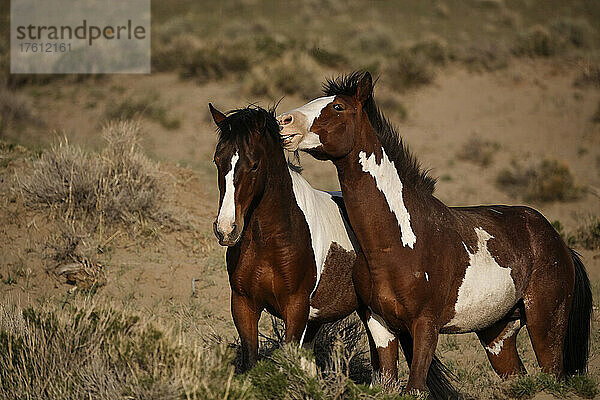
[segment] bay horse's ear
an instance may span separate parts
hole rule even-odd
[[[211,113],[213,119],[215,123],[215,124],[219,125],[226,117],[225,114],[224,114],[215,108],[213,106],[210,102],[209,105],[209,109]]]
[[[373,83],[371,74],[369,72],[365,72],[358,84],[356,93],[354,97],[358,102],[363,103],[371,96],[373,88]]]

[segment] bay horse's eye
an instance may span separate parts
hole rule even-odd
[[[251,171],[253,172],[257,170],[258,166],[258,162],[255,162],[251,164],[250,172]]]
[[[343,111],[344,109],[343,105],[338,103],[337,103],[333,105],[334,110],[339,111]]]

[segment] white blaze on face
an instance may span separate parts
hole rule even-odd
[[[320,115],[322,110],[334,100],[336,96],[330,96],[318,98],[296,109],[289,112],[289,113],[298,112],[304,115],[307,121],[307,133],[299,145],[299,149],[313,149],[323,144],[320,141],[319,136],[311,131],[312,126],[314,122]]]
[[[372,314],[368,320],[367,325],[372,336],[376,346],[380,348],[386,348],[389,344],[389,343],[395,339],[395,335],[390,331],[387,325],[383,319],[378,315]]]
[[[410,215],[404,204],[402,191],[403,185],[399,177],[396,169],[394,165],[389,159],[384,149],[382,147],[382,157],[381,164],[377,164],[375,154],[371,154],[367,159],[365,151],[359,152],[359,161],[362,166],[363,171],[369,173],[375,180],[377,187],[384,195],[390,209],[393,213],[401,230],[401,237],[403,245],[413,248],[416,241],[416,237],[411,227],[410,220]]]
[[[235,167],[239,158],[238,152],[236,151],[231,160],[231,168],[225,177],[225,192],[217,220],[217,227],[219,231],[225,235],[227,235],[232,232],[235,219],[235,198],[234,175]]]
[[[452,327],[460,332],[476,331],[488,327],[502,318],[516,303],[516,291],[510,268],[503,268],[496,261],[488,249],[487,244],[493,237],[482,228],[474,228],[478,238],[477,249],[474,253],[470,253],[467,246],[463,243],[469,257],[469,261],[462,284],[459,288],[457,300],[455,306],[455,316],[445,327]]]

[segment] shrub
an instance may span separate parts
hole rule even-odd
[[[180,125],[180,120],[170,115],[165,105],[161,102],[157,93],[150,92],[142,96],[126,96],[115,102],[109,102],[106,107],[104,114],[104,118],[108,120],[120,120],[133,119],[137,117],[146,117],[159,123],[167,129],[177,129]]]
[[[34,161],[23,176],[18,177],[18,187],[23,195],[26,205],[33,208],[50,208],[58,211],[70,219],[81,217],[90,217],[95,224],[103,222],[119,222],[130,223],[142,220],[163,221],[168,215],[164,207],[164,191],[157,166],[151,162],[142,154],[139,144],[139,125],[133,122],[122,121],[108,123],[102,131],[107,144],[102,154],[88,154],[81,149],[68,143],[66,139],[43,153],[40,158]]]
[[[483,167],[489,166],[492,162],[495,154],[500,148],[500,145],[496,142],[482,139],[477,136],[473,136],[462,146],[457,155],[458,158],[463,160],[468,161]]]
[[[594,86],[600,88],[600,64],[584,64],[581,71],[575,79],[574,84],[577,87]]]
[[[552,35],[548,29],[540,25],[536,25],[519,35],[514,51],[515,55],[535,56],[548,57],[553,55],[559,50],[559,44],[556,37]]]
[[[596,123],[600,123],[600,102],[599,102],[596,110],[592,117],[592,122]]]
[[[240,41],[242,42],[220,42],[203,44],[202,46],[188,51],[180,61],[179,70],[180,76],[185,79],[193,79],[202,84],[210,81],[223,79],[231,74],[248,72],[252,63],[252,49],[248,42]]]
[[[523,170],[519,165],[513,165],[512,170],[508,169],[502,170],[497,177],[496,182],[500,189],[504,190],[516,197],[519,197],[527,201],[547,202],[556,201],[567,201],[579,198],[583,194],[583,189],[575,184],[574,179],[567,165],[558,161],[545,159],[540,163]]]
[[[269,64],[261,65],[252,69],[251,73],[246,76],[243,85],[245,91],[250,95],[267,97],[272,101],[278,100],[282,94],[291,95],[297,95],[307,100],[317,97],[320,92],[320,84],[318,77],[320,74],[315,62],[306,54],[294,52],[288,52],[281,58]]]
[[[445,65],[451,57],[450,53],[446,44],[438,39],[429,39],[417,43],[413,45],[408,49],[410,53],[416,56],[421,56],[430,61],[434,64],[439,65]]]
[[[309,52],[309,53],[317,63],[326,67],[340,67],[347,64],[347,60],[342,54],[320,47],[313,47]]]
[[[0,86],[0,135],[4,133],[10,125],[15,125],[19,126],[28,123],[40,124],[41,123],[38,117],[37,117],[29,100],[21,94],[14,92]]]
[[[171,399],[184,398],[221,399],[229,395],[233,398],[249,398],[249,383],[241,379],[233,379],[232,352],[222,345],[214,345],[207,350],[187,341],[163,327],[111,306],[98,306],[89,301],[78,301],[76,305],[50,306],[23,309],[0,304],[0,397],[7,399],[63,399],[92,397],[97,399],[134,398],[152,398]]]
[[[569,244],[579,246],[589,250],[600,250],[600,217],[592,217],[587,223],[577,229],[569,238]]]
[[[459,47],[456,51],[456,59],[466,64],[469,69],[477,71],[494,71],[508,67],[509,53],[506,48],[499,43],[495,42],[479,42],[479,41],[464,47]]]
[[[410,51],[404,50],[398,53],[392,58],[385,71],[384,80],[395,90],[402,90],[417,87],[431,83],[434,78],[434,73],[426,59],[422,54],[412,54]]]

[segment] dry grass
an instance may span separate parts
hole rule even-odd
[[[575,180],[569,169],[568,165],[555,160],[549,160],[545,159],[539,163],[526,168],[524,168],[517,164],[513,164],[512,169],[503,169],[498,175],[496,181],[497,186],[501,189],[516,197],[520,198],[526,201],[539,202],[565,201],[574,200],[580,197],[584,191],[581,187],[575,184]]]
[[[139,126],[136,122],[121,121],[108,123],[103,130],[103,136],[108,144],[101,154],[90,154],[64,140],[43,153],[18,179],[18,188],[23,195],[26,205],[32,208],[50,208],[71,220],[87,216],[95,224],[120,222],[129,223],[147,220],[162,221],[167,215],[165,208],[165,195],[158,168],[141,151],[139,144]]]
[[[600,64],[585,63],[581,67],[581,71],[575,79],[574,84],[577,87],[582,87],[591,86],[595,87],[600,88]]]
[[[493,161],[494,156],[500,148],[499,143],[483,139],[477,136],[472,136],[461,148],[457,154],[457,157],[462,160],[468,161],[483,167],[489,166]]]
[[[423,53],[417,52],[412,52],[409,50],[402,50],[390,59],[382,78],[382,81],[395,91],[400,91],[425,85],[433,81],[435,74],[428,59]]]
[[[588,48],[593,42],[594,31],[585,19],[577,19],[563,18],[551,22],[548,26],[536,25],[521,33],[513,50],[514,54],[518,55],[547,57],[566,52],[572,49]]]
[[[332,341],[330,355],[324,369],[317,367],[312,353],[292,344],[276,350],[245,375],[234,375],[234,350],[224,342],[206,337],[191,337],[174,328],[174,324],[142,318],[114,304],[100,304],[96,301],[78,296],[64,306],[47,304],[33,308],[25,308],[4,304],[0,305],[0,396],[5,399],[67,399],[92,397],[96,399],[132,398],[141,399],[343,399],[412,399],[416,397],[389,393],[377,385],[370,388],[353,382],[346,372],[351,369],[351,354],[342,346],[348,342],[340,339],[344,334],[337,333],[328,340]]]

